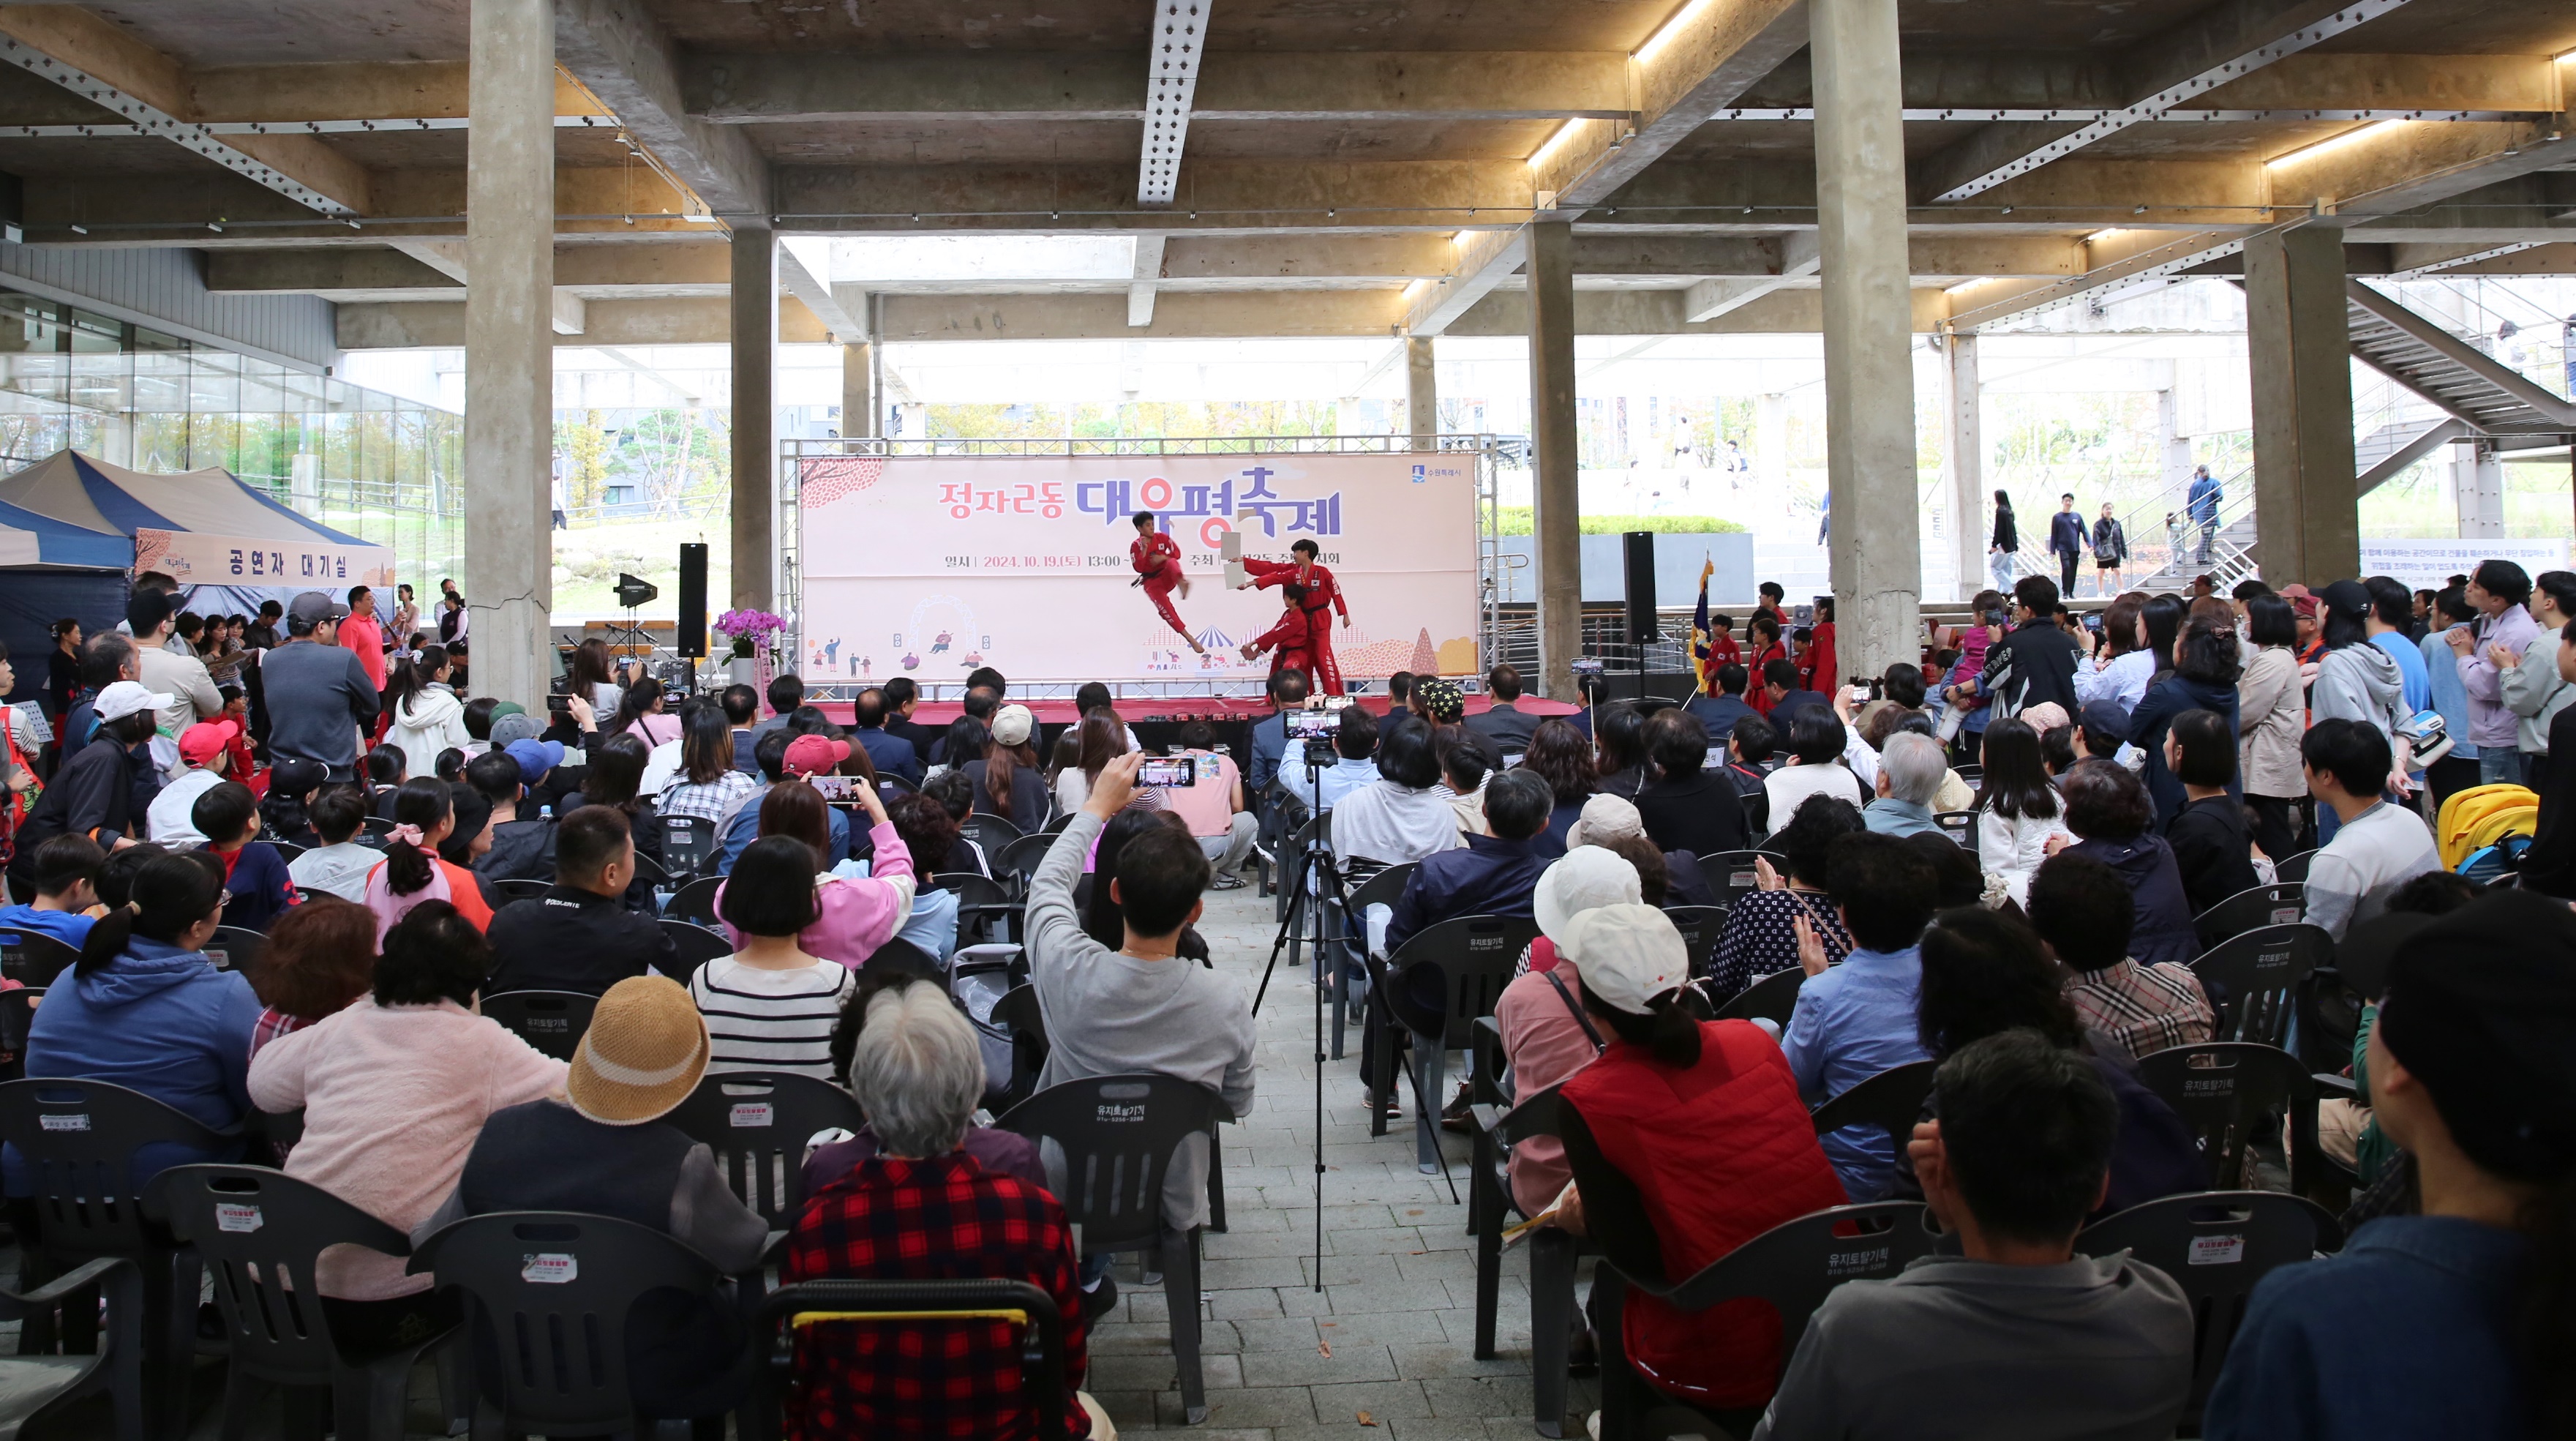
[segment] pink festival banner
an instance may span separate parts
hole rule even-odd
[[[953,681],[986,664],[1017,681],[1257,680],[1269,673],[1269,656],[1247,663],[1236,648],[1276,624],[1284,608],[1278,589],[1227,591],[1220,549],[1227,531],[1241,528],[1246,558],[1286,561],[1294,541],[1312,538],[1348,598],[1350,624],[1334,623],[1332,643],[1346,677],[1383,677],[1398,670],[1463,675],[1476,671],[1477,553],[1473,456],[1399,453],[1298,455],[807,457],[800,462],[803,675],[844,684],[910,674],[926,682]],[[1191,591],[1172,602],[1208,655],[1194,655],[1131,580],[1132,513],[1152,509],[1179,545]]]
[[[393,585],[393,551],[383,546],[341,544],[318,536],[302,540],[255,538],[143,528],[135,531],[136,561],[133,574],[155,569],[176,578],[183,586],[288,587],[342,591],[358,583],[380,588]]]

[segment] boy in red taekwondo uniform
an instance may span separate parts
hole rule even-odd
[[[1250,661],[1266,650],[1277,648],[1270,674],[1275,679],[1282,669],[1296,669],[1312,675],[1311,620],[1301,604],[1305,594],[1302,587],[1290,584],[1282,591],[1288,605],[1280,620],[1269,630],[1245,643],[1240,649],[1244,659]]]
[[[1198,642],[1180,618],[1170,598],[1176,587],[1183,598],[1188,596],[1188,582],[1181,568],[1178,543],[1167,533],[1157,530],[1155,514],[1142,510],[1131,518],[1138,534],[1130,549],[1131,565],[1140,578],[1132,584],[1139,585],[1160,615],[1196,654],[1205,654],[1205,647]]]
[[[1327,608],[1339,614],[1344,627],[1350,620],[1346,600],[1330,570],[1317,563],[1319,548],[1312,539],[1300,539],[1290,546],[1293,561],[1285,563],[1246,559],[1242,562],[1248,574],[1244,587],[1265,588],[1293,583],[1304,588],[1303,598],[1290,604],[1304,612],[1309,624],[1308,648],[1314,664],[1311,673],[1323,695],[1344,695],[1343,679],[1332,650],[1330,618],[1325,615]]]

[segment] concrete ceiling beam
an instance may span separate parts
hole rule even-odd
[[[587,303],[580,333],[555,332],[557,346],[631,346],[727,343],[730,337],[729,301],[723,298],[671,298]],[[336,306],[336,339],[340,349],[461,348],[464,343],[465,307],[451,303],[367,303]],[[779,308],[780,343],[821,344],[827,340],[822,322],[795,297],[783,297]]]
[[[1577,334],[1657,336],[1745,333],[1818,333],[1823,329],[1821,289],[1783,287],[1701,322],[1687,319],[1685,291],[1579,290],[1574,294],[1574,328]],[[1527,334],[1527,305],[1520,295],[1495,295],[1480,303],[1446,332],[1453,336],[1515,337]],[[1911,328],[1916,334],[1934,331],[1946,314],[1945,296],[1939,288],[1911,289]]]
[[[675,42],[639,0],[556,0],[556,56],[559,67],[582,83],[664,165],[710,209],[720,214],[757,215],[771,209],[768,164],[751,140],[737,128],[709,124],[686,113]]]
[[[793,230],[918,234],[963,231],[1059,234],[1126,230],[1247,232],[1307,229],[1403,229],[1471,225],[1480,210],[1514,222],[1530,214],[1532,194],[1527,168],[1518,161],[1387,161],[1383,162],[1194,162],[1173,208],[1141,206],[1135,199],[1135,172],[1119,165],[1070,165],[1047,168],[964,166],[783,166],[776,171],[782,227]]]
[[[414,62],[315,63],[217,67],[187,71],[185,79],[192,115],[204,122],[277,122],[437,118],[468,119],[467,65],[461,61]],[[597,114],[603,109],[570,75],[557,75],[556,106],[558,116]]]
[[[2199,95],[2166,113],[2177,120],[2224,110],[2273,112],[2313,110],[2544,111],[2559,108],[2556,62],[2548,55],[2441,55],[2310,53],[2290,54]],[[1905,56],[1900,101],[1909,118],[1938,119],[1943,111],[2069,111],[2069,119],[2089,121],[2126,107],[2133,96],[2108,60],[2057,52],[1974,51],[1911,52]],[[1801,52],[1750,90],[1737,103],[1753,115],[1783,109],[1813,111],[1809,58]]]
[[[2080,125],[1990,124],[1913,166],[1915,192],[1936,202],[1955,202],[1979,195],[2072,154],[2100,139],[2204,98],[2222,86],[2401,7],[2407,0],[2239,0],[2205,10],[2190,20],[2129,49],[2117,68],[2127,93],[2123,109]]]
[[[2576,162],[2576,149],[2563,138],[2576,131],[2576,114],[2555,114],[2537,121],[2431,125],[2394,122],[2341,142],[2317,146],[2273,161],[2264,168],[2275,206],[2313,207],[2343,220],[2395,214],[2442,202],[2465,192]]]

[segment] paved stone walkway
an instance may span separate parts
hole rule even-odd
[[[1202,1427],[1184,1428],[1162,1290],[1136,1285],[1133,1268],[1121,1267],[1122,1299],[1092,1333],[1090,1387],[1126,1435],[1168,1428],[1211,1441],[1305,1441],[1309,1438],[1534,1438],[1525,1260],[1518,1250],[1505,1253],[1495,1360],[1473,1357],[1474,1265],[1465,1212],[1440,1178],[1417,1173],[1411,1117],[1372,1140],[1356,1068],[1358,1032],[1350,1032],[1347,1059],[1324,1066],[1324,1222],[1322,1288],[1315,1288],[1313,995],[1305,974],[1282,961],[1260,1013],[1258,1096],[1243,1126],[1224,1132],[1229,1233],[1205,1237],[1204,1366],[1210,1414]],[[1253,994],[1275,930],[1270,903],[1247,888],[1210,895],[1202,925],[1219,972]],[[1569,1400],[1571,1436],[1596,1401],[1595,1383],[1578,1377]],[[1453,1134],[1444,1140],[1464,1196],[1467,1140]]]

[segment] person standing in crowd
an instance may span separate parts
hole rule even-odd
[[[2199,529],[2199,537],[2196,564],[2205,566],[2210,563],[2223,493],[2221,483],[2212,476],[2206,464],[2196,465],[2186,498],[2186,509],[2191,524]]]
[[[1815,603],[1815,619],[1809,630],[1807,649],[1799,661],[1798,682],[1801,689],[1828,695],[1840,684],[1837,653],[1834,603],[1830,596],[1819,596]]]
[[[2576,689],[2559,677],[2556,636],[2576,615],[2576,572],[2546,571],[2536,578],[2529,608],[2542,629],[2518,654],[2501,646],[2490,647],[2490,657],[2497,663],[2500,697],[2517,718],[2516,739],[2525,775],[2524,784],[2536,791],[2545,791],[2550,765],[2549,732],[2556,715],[2576,701]]]
[[[2576,1300],[2564,1259],[2576,1242],[2576,1079],[2565,1059],[2576,1050],[2576,921],[2563,903],[2507,891],[2434,920],[2397,951],[2365,1060],[2376,1124],[2414,1159],[2421,1213],[2382,1216],[2360,1225],[2335,1257],[2276,1268],[2258,1283],[2207,1403],[2202,1433],[2213,1441],[2268,1441],[2289,1436],[2515,1438],[2566,1433],[2570,1403],[2563,1361]]]
[[[2320,813],[2320,830],[2328,809],[2337,815],[2341,824],[2312,858],[2304,890],[2304,919],[2341,940],[2353,923],[2369,921],[2380,913],[2398,886],[2427,871],[2443,869],[2431,830],[2416,812],[2382,800],[2391,770],[2391,750],[2386,737],[2366,721],[2327,717],[2313,724],[2301,741],[2308,782]]]
[[[93,705],[99,720],[97,736],[66,760],[13,836],[14,854],[8,868],[11,884],[24,893],[35,884],[34,855],[47,841],[62,835],[84,836],[109,853],[137,843],[129,834],[137,814],[134,807],[135,753],[153,736],[157,706],[167,699],[132,681],[117,681],[100,691]]]
[[[2388,794],[2401,796],[2410,784],[2400,730],[2410,715],[2404,690],[2403,674],[2389,650],[2369,642],[2370,593],[2360,582],[2344,579],[2326,587],[2318,597],[2322,618],[2321,633],[2324,647],[2309,694],[2310,727],[2333,718],[2359,721],[2376,730],[2398,758],[2397,770],[2387,779]],[[2321,808],[2316,819],[2320,844],[2330,840],[2341,821],[2333,811]],[[2506,737],[2511,742],[2510,711],[2497,710],[2507,718]]]
[[[387,679],[384,632],[376,613],[374,593],[362,583],[348,590],[346,612],[337,629],[335,642],[355,655],[369,681],[379,692],[383,691]]]
[[[2113,505],[2107,502],[2102,505],[2099,517],[2091,528],[2090,545],[2097,567],[2097,593],[2105,598],[2117,595],[2123,586],[2123,574],[2129,548],[2123,523],[2115,517]]]
[[[2546,786],[2540,789],[2539,814],[2532,843],[2520,861],[2521,886],[2560,898],[2576,899],[2576,763],[2563,767],[2551,766],[2545,774]],[[2554,639],[2535,643],[2549,645],[2555,651],[2562,679],[2576,687],[2576,621],[2570,621]],[[2550,743],[2553,754],[2576,757],[2576,704],[2561,709],[2551,723]]]
[[[2028,576],[2016,584],[2014,591],[2016,625],[1989,649],[1978,682],[1979,691],[1999,698],[1993,713],[2009,716],[2042,704],[2054,703],[2071,715],[2080,707],[2072,681],[2082,653],[2076,642],[2055,624],[2054,617],[2061,601],[2058,587],[2043,576]]]
[[[2166,732],[2177,715],[2197,709],[2218,716],[2232,751],[2238,722],[2237,682],[2241,671],[2241,642],[2232,625],[2232,613],[2223,602],[2194,602],[2171,656],[2173,671],[2155,683],[2128,722],[2127,740],[2145,753],[2144,781],[2161,825],[2168,827],[2188,803],[2185,784],[2168,768]],[[2231,764],[2227,788],[2232,797],[2238,790]]]
[[[296,757],[320,763],[330,782],[351,782],[357,778],[358,737],[362,729],[371,729],[381,710],[380,687],[372,683],[356,655],[337,644],[338,626],[348,611],[317,590],[296,595],[286,614],[288,642],[263,654],[260,664],[271,720],[269,743],[272,757]]]
[[[443,646],[433,644],[396,663],[386,690],[386,707],[393,718],[384,743],[401,751],[408,775],[434,775],[437,757],[448,748],[464,749],[474,742],[465,722],[465,705],[451,686],[452,664]]]
[[[1931,1211],[1958,1251],[1915,1260],[1893,1281],[1850,1280],[1829,1293],[1810,1323],[1754,1436],[1759,1441],[1827,1436],[1862,1441],[1926,1435],[2159,1437],[2171,1434],[2190,1398],[2196,1332],[2193,1304],[2171,1277],[2124,1252],[2101,1258],[2076,1254],[2076,1237],[2111,1182],[2121,1118],[2118,1103],[2089,1058],[2021,1028],[1971,1042],[1944,1061],[1938,1073],[1939,1116],[1916,1126],[1907,1147]]]
[[[178,772],[177,738],[192,725],[218,717],[224,704],[203,663],[185,645],[173,650],[173,599],[167,592],[137,589],[129,599],[127,613],[137,653],[138,677],[147,689],[166,697],[156,714],[157,738],[152,742],[153,760],[167,776]]]
[[[2297,749],[2307,720],[2299,666],[2293,652],[2297,639],[2290,603],[2275,595],[2263,593],[2246,598],[2245,662],[2238,683],[2238,772],[2246,803],[2254,813],[2252,839],[2266,857],[2277,862],[2296,852],[2302,826],[2298,811],[2307,794]]]
[[[2086,526],[2075,508],[2075,498],[2072,493],[2061,494],[2060,510],[2051,516],[2048,551],[2057,557],[2060,571],[2059,594],[2070,600],[2075,596],[2079,562],[2089,540]]]
[[[2007,490],[1997,489],[1994,493],[1994,517],[1989,549],[1988,566],[1997,592],[2011,593],[2016,579],[2018,554],[2020,546],[2013,507]]]
[[[59,724],[83,695],[80,677],[80,653],[83,642],[82,629],[76,618],[65,617],[54,622],[50,631],[54,644],[48,655],[46,695],[49,702],[48,719]]]
[[[2523,784],[2517,727],[2518,717],[2503,701],[2500,672],[2514,661],[2499,661],[2499,657],[2520,657],[2538,636],[2539,626],[2526,607],[2533,588],[2524,569],[2513,562],[2492,558],[2479,564],[2464,589],[2465,599],[2480,617],[2473,625],[2455,625],[2444,633],[2468,702],[2471,721],[2467,738],[2478,747],[2481,783]]]

